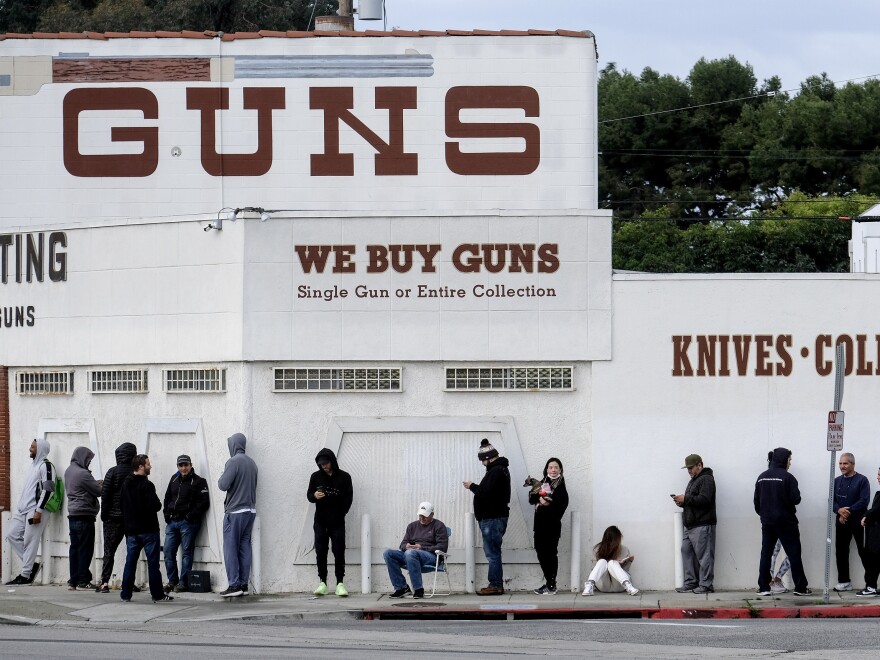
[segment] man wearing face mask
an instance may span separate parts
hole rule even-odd
[[[164,497],[163,513],[166,523],[164,549],[164,559],[168,581],[164,586],[164,592],[182,592],[187,590],[189,585],[189,576],[193,561],[195,542],[203,517],[210,505],[207,481],[195,473],[189,455],[180,455],[177,459],[178,470],[171,478]],[[178,576],[177,555],[179,547],[182,553],[180,572]]]

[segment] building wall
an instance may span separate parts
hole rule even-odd
[[[761,526],[751,504],[755,479],[767,466],[767,452],[781,445],[793,450],[792,474],[798,478],[803,500],[798,509],[807,575],[814,586],[823,582],[830,453],[826,447],[827,413],[832,409],[834,344],[842,337],[850,357],[842,404],[846,414],[844,450],[855,453],[857,470],[868,476],[873,488],[880,457],[876,443],[880,386],[880,330],[873,305],[879,279],[872,275],[618,275],[614,276],[613,360],[593,363],[593,544],[607,525],[618,524],[635,556],[634,579],[640,587],[669,589],[674,585],[674,506],[668,494],[684,492],[688,477],[681,467],[686,455],[697,452],[716,474],[718,516],[715,588],[744,588],[756,585]],[[715,346],[714,360],[700,362],[698,345]],[[729,375],[723,375],[721,337],[726,336]],[[741,337],[739,355],[743,365],[737,362],[736,336]],[[853,558],[854,577],[859,575],[858,560]],[[676,344],[687,359],[676,359]],[[682,338],[691,338],[686,351]]]

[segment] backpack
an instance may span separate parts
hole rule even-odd
[[[54,490],[51,496],[44,506],[44,510],[51,513],[57,512],[61,510],[64,498],[64,486],[62,478],[58,476],[54,466],[48,459],[43,459],[47,466],[47,478],[54,481]]]

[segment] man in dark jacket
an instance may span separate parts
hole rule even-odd
[[[69,556],[70,579],[68,583],[70,590],[83,589],[95,589],[95,585],[91,584],[92,576],[90,567],[94,552],[95,530],[95,520],[100,508],[98,500],[102,490],[101,483],[95,480],[88,468],[95,454],[87,447],[78,446],[73,452],[69,466],[64,474],[64,482],[68,505],[69,535],[70,539]]]
[[[463,481],[463,486],[474,494],[474,512],[482,533],[483,547],[488,563],[488,586],[481,588],[477,595],[502,595],[504,591],[503,580],[502,543],[509,519],[509,504],[511,492],[511,485],[508,460],[500,456],[497,450],[484,438],[478,451],[478,457],[487,470],[479,485],[469,481]]]
[[[164,549],[164,558],[168,583],[163,587],[165,591],[183,592],[188,589],[188,580],[193,560],[196,538],[204,515],[210,506],[208,486],[206,480],[195,473],[189,455],[180,455],[177,459],[178,470],[171,478],[164,497],[163,513],[166,523]],[[178,577],[177,555],[179,547],[182,553],[180,573]]]
[[[852,453],[841,453],[839,460],[840,475],[834,479],[834,488],[833,511],[836,517],[835,526],[835,553],[838,582],[833,590],[840,592],[852,590],[849,562],[851,541],[855,541],[858,555],[864,566],[865,558],[863,537],[864,533],[861,523],[870,502],[870,485],[867,477],[855,471],[855,459]]]
[[[796,506],[801,500],[797,479],[788,472],[791,462],[791,450],[781,447],[773,450],[768,457],[771,467],[760,474],[755,484],[754,499],[754,508],[760,517],[762,529],[762,545],[760,559],[757,594],[767,596],[771,595],[770,585],[771,575],[771,557],[778,539],[788,556],[795,585],[794,594],[798,596],[812,595],[803,567],[798,522],[796,515]]]
[[[407,593],[412,593],[414,599],[424,598],[422,574],[423,567],[429,567],[433,570],[437,561],[436,550],[445,553],[448,549],[448,536],[446,524],[434,518],[434,506],[428,501],[420,503],[417,515],[418,519],[407,526],[398,550],[386,549],[383,556],[394,591],[388,597],[394,599],[403,598]],[[412,592],[401,572],[404,568],[408,571],[412,585]]]
[[[683,469],[687,469],[690,479],[684,494],[672,495],[674,502],[683,509],[684,536],[681,549],[684,574],[684,584],[675,590],[680,593],[691,592],[698,594],[714,592],[714,561],[717,518],[715,505],[716,489],[712,468],[704,467],[702,459],[698,454],[691,454],[686,457]]]
[[[348,592],[343,583],[345,570],[345,517],[351,507],[353,500],[353,489],[350,475],[338,467],[337,458],[332,450],[323,447],[314,460],[319,469],[311,475],[307,491],[307,500],[315,504],[314,525],[314,543],[319,580],[319,584],[313,593],[320,596],[327,595],[329,591],[326,584],[328,575],[327,564],[328,550],[331,542],[335,562],[336,596],[348,596]]]
[[[149,587],[153,602],[170,601],[174,598],[164,593],[159,564],[159,549],[160,545],[158,513],[162,507],[154,486],[148,479],[151,469],[151,465],[148,456],[141,454],[132,459],[132,476],[123,483],[121,501],[127,545],[127,552],[121,592],[121,600],[128,603],[131,599],[137,562],[142,548],[146,554]]]
[[[256,515],[256,491],[258,475],[258,469],[255,461],[246,455],[247,440],[243,433],[235,433],[227,439],[230,456],[218,481],[218,487],[225,492],[223,528],[223,553],[228,582],[227,588],[219,594],[225,598],[247,595],[252,561],[251,537]]]
[[[878,597],[878,575],[880,575],[880,490],[875,495],[871,506],[862,518],[861,523],[865,531],[865,574],[866,588],[855,595],[866,597]],[[880,469],[878,469],[877,478],[878,484],[880,484]]]
[[[101,517],[103,525],[104,554],[102,563],[101,582],[95,590],[99,593],[110,593],[110,581],[113,571],[116,551],[125,534],[121,504],[122,485],[132,474],[132,460],[137,454],[136,446],[128,441],[118,446],[115,451],[116,464],[107,471],[102,482],[101,505]],[[133,587],[135,592],[139,591],[138,587]]]

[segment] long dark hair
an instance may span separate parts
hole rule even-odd
[[[594,547],[594,553],[597,560],[601,559],[608,560],[616,559],[621,545],[622,538],[622,534],[618,527],[611,525],[604,532],[601,542]]]

